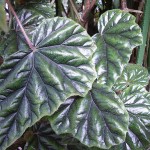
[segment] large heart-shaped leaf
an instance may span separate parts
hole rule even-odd
[[[136,85],[131,85],[130,87],[126,88],[120,96],[121,99],[124,103],[127,110],[129,114],[129,131],[128,131],[126,139],[124,143],[118,146],[112,148],[112,150],[146,150],[150,144],[150,93],[145,90],[142,86]]]
[[[96,69],[98,76],[98,82],[102,84],[102,83],[108,85],[108,86],[112,86],[117,79],[121,74],[124,67],[128,62],[133,48],[141,44],[142,42],[142,36],[141,31],[139,27],[135,22],[135,17],[128,13],[124,12],[120,10],[110,10],[103,14],[102,14],[98,22],[98,27],[99,33],[93,36],[93,38],[95,41],[97,46],[97,50],[93,58],[93,60],[96,65]]]
[[[92,55],[95,50],[95,45],[90,37],[82,27],[69,19],[56,17],[57,18],[48,19],[44,21],[36,29],[32,35],[31,40],[36,48],[33,52],[28,46],[23,37],[21,32],[11,33],[10,39],[7,39],[3,53],[4,63],[0,67],[0,138],[0,149],[4,149],[14,142],[19,137],[20,137],[27,128],[32,125],[43,116],[53,114],[64,101],[71,96],[78,95],[85,96],[92,86],[92,84],[95,79],[95,69],[91,62]]]
[[[121,143],[125,140],[126,133],[128,129],[128,114],[123,104],[114,92],[107,87],[95,83],[93,86],[92,90],[88,93],[86,97],[82,98],[71,98],[61,105],[57,112],[52,116],[50,117],[50,121],[53,129],[57,134],[66,133],[70,133],[82,143],[90,147],[94,147],[93,146],[107,149],[114,145]]]
[[[44,121],[42,123],[40,122],[36,124],[32,127],[32,131],[29,132],[32,132],[33,136],[32,137],[28,137],[29,139],[29,140],[26,144],[24,150],[65,150],[65,145],[60,144],[61,140],[60,136],[56,135],[51,128],[49,123]]]
[[[6,13],[4,8],[5,6],[5,1],[4,0],[0,0],[0,30],[3,30],[4,32],[8,32],[8,29],[6,19]]]
[[[129,86],[132,85],[140,85],[144,87],[145,86],[149,83],[148,73],[147,69],[141,66],[142,65],[134,64],[128,64],[124,69],[122,73],[121,77],[119,77],[117,81],[113,87],[113,88],[115,91],[119,91],[123,90]]]

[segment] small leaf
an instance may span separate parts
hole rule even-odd
[[[128,131],[128,114],[123,104],[114,92],[107,87],[103,86],[100,85],[95,83],[91,91],[89,92],[85,98],[71,98],[61,105],[57,112],[54,113],[54,115],[50,117],[50,121],[53,129],[57,134],[68,133],[70,133],[82,143],[88,146],[89,147],[93,147],[93,146],[101,148],[107,149],[114,145],[121,143],[125,140],[127,129]]]
[[[121,77],[119,77],[117,81],[113,87],[114,90],[116,91],[120,90],[124,90],[126,88],[131,85],[140,85],[144,87],[149,83],[149,77],[147,69],[141,66],[142,65],[134,64],[128,64],[124,69],[122,74]]]
[[[129,114],[130,121],[129,122],[129,131],[128,131],[126,139],[124,143],[118,146],[112,148],[112,150],[145,150],[149,147],[150,143],[150,93],[145,90],[142,86],[136,85],[131,85],[130,87],[126,88],[120,96],[121,99],[124,103],[127,110]]]
[[[0,30],[5,31],[3,32],[8,32],[8,28],[6,20],[6,13],[4,7],[5,9],[5,4],[4,0],[1,0],[0,3]]]
[[[46,115],[52,115],[65,100],[71,96],[78,95],[85,96],[91,88],[95,78],[95,68],[91,61],[91,58],[95,50],[95,44],[85,30],[79,25],[70,19],[55,17],[57,18],[48,19],[42,22],[30,36],[32,42],[37,49],[33,52],[28,46],[21,31],[11,33],[6,41],[2,57],[4,58],[4,62],[0,67],[0,134],[0,149],[5,149],[12,144],[15,140],[21,136],[26,129],[34,124],[41,118]]]
[[[97,48],[96,52],[93,58],[93,60],[96,65],[96,69],[98,76],[98,82],[102,84],[105,84],[109,86],[112,86],[117,79],[121,74],[125,65],[128,63],[133,48],[141,44],[142,42],[142,36],[140,28],[135,22],[135,17],[130,14],[120,10],[110,10],[101,15],[101,16],[98,23],[98,27],[99,33],[93,36],[93,38],[96,42]]]
[[[45,122],[41,122],[43,123],[38,123],[32,127],[33,136],[31,138],[29,137],[28,136],[29,140],[28,142],[27,142],[24,150],[65,150],[65,146],[60,144],[60,140],[61,141],[59,136],[55,134],[51,128],[49,123]]]

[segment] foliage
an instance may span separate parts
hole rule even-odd
[[[91,146],[97,146],[101,148],[109,148],[113,145],[121,143],[124,139],[124,134],[127,129],[128,125],[128,117],[124,108],[122,104],[118,98],[112,90],[110,89],[122,70],[123,65],[129,61],[129,56],[131,53],[131,49],[136,45],[141,42],[140,28],[135,24],[130,31],[130,21],[133,26],[134,18],[132,16],[119,10],[114,10],[105,13],[100,17],[98,27],[100,32],[94,36],[97,45],[97,49],[94,55],[93,61],[96,66],[97,75],[97,79],[93,85],[92,89],[85,98],[81,98],[73,100],[66,101],[58,111],[54,114],[50,120],[52,127],[56,133],[71,133],[78,139],[86,145]],[[132,35],[134,37],[133,41],[128,42],[127,37]],[[129,22],[125,29],[119,25],[124,25],[127,21]],[[113,18],[118,21],[116,22],[110,18]],[[119,39],[117,41],[117,35]],[[116,123],[118,127],[116,129]],[[117,68],[119,72],[116,71]],[[117,50],[117,52],[114,51]]]
[[[5,32],[8,32],[8,29],[6,21],[6,13],[4,9],[5,2],[3,1],[5,0],[0,0],[0,33],[1,31],[1,30]]]
[[[72,12],[67,13],[65,9],[57,11],[57,6],[63,9],[62,5],[55,4],[46,0],[40,1],[27,1],[21,0],[11,1],[15,8],[14,13],[8,0],[10,11],[14,14],[16,10],[19,19],[9,17],[9,25],[10,29],[9,33],[2,34],[0,40],[0,54],[4,61],[0,66],[0,150],[13,149],[13,145],[21,146],[26,150],[32,150],[36,149],[43,150],[83,150],[122,149],[126,150],[131,149],[147,149],[150,143],[150,122],[149,118],[150,108],[150,93],[146,91],[145,87],[148,83],[148,73],[146,69],[141,66],[133,64],[128,64],[133,49],[142,43],[142,36],[140,27],[135,22],[135,17],[128,13],[118,9],[110,10],[102,14],[99,19],[95,21],[98,33],[90,32],[93,36],[91,37],[87,32],[89,28],[84,29],[89,23],[90,14],[85,11],[81,12],[82,20],[73,19],[80,23],[79,24],[72,20]],[[73,9],[76,5],[82,5],[78,0],[78,3],[70,3]],[[71,16],[71,18],[55,16],[58,12],[61,16],[65,15]],[[91,7],[87,7],[91,13],[96,3]],[[5,31],[3,23],[1,29]],[[20,22],[24,26],[21,28]],[[32,44],[33,48],[31,48],[30,43]]]
[[[22,32],[12,33],[4,45],[4,49],[2,57],[4,58],[4,62],[0,68],[0,77],[1,115],[0,113],[1,121],[1,132],[8,133],[1,139],[1,147],[7,147],[8,141],[11,143],[23,134],[26,129],[44,116],[53,114],[64,101],[71,96],[77,95],[81,96],[85,96],[90,89],[95,78],[95,69],[91,62],[91,57],[95,49],[94,43],[85,31],[84,29],[74,22],[69,19],[61,18],[54,18],[50,19],[46,19],[36,28],[31,37],[36,48],[35,52],[30,50],[21,33]],[[12,135],[10,137],[6,136],[10,134]],[[12,42],[7,43],[11,39]],[[9,108],[9,114],[7,111]]]
[[[35,149],[42,150],[55,149],[64,150],[66,146],[61,144],[62,137],[59,136],[55,134],[51,128],[50,124],[46,121],[42,121],[44,122],[39,122],[33,126],[30,130],[31,134],[29,135],[31,135],[29,140],[26,144],[24,149],[27,150],[31,150]]]
[[[122,75],[114,86],[114,90],[117,91],[120,89],[119,94],[120,99],[122,100],[129,114],[129,119],[130,117],[129,124],[129,129],[126,138],[125,142],[119,146],[117,146],[111,149],[129,150],[135,149],[144,150],[148,148],[150,140],[150,120],[149,116],[150,110],[150,93],[146,91],[144,87],[143,86],[148,84],[148,73],[146,69],[138,65],[129,64],[131,65],[127,65],[122,74]]]

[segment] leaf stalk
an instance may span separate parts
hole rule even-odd
[[[35,51],[36,49],[33,45],[26,33],[17,15],[9,0],[5,0],[8,5],[9,8],[12,13],[16,19],[17,22],[21,30],[21,31],[25,38],[27,43],[29,46],[31,50]]]

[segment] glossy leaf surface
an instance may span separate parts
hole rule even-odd
[[[103,149],[93,147],[91,148],[88,147],[83,144],[80,143],[77,139],[73,138],[70,134],[66,134],[58,135],[53,131],[49,123],[45,120],[41,120],[40,122],[36,123],[33,127],[26,131],[26,136],[24,136],[27,140],[27,142],[24,148],[24,150],[101,150]]]
[[[97,46],[97,50],[94,56],[93,60],[96,65],[96,69],[98,76],[98,82],[102,84],[102,83],[108,85],[108,86],[112,86],[117,79],[121,74],[125,65],[128,63],[133,48],[141,44],[142,42],[142,38],[141,31],[139,27],[135,22],[135,17],[128,13],[124,12],[120,10],[110,10],[103,14],[102,14],[100,18],[98,23],[98,27],[99,33],[93,36],[93,38],[95,41]]]
[[[92,40],[84,29],[79,25],[69,19],[56,17],[56,18],[46,20],[38,26],[32,35],[31,40],[36,48],[36,50],[32,51],[25,42],[23,36],[20,31],[11,34],[4,45],[3,55],[4,63],[0,67],[0,138],[0,149],[4,149],[14,142],[18,138],[19,138],[28,127],[31,126],[43,116],[53,114],[64,101],[71,96],[78,95],[85,96],[91,88],[92,84],[95,79],[95,69],[91,62],[91,58],[95,48],[95,46]]]
[[[49,123],[45,122],[41,122],[43,123],[38,123],[32,127],[33,136],[30,138],[31,137],[27,137],[30,139],[29,142],[27,142],[24,150],[65,150],[65,146],[60,144],[61,138],[57,135],[55,134],[51,128]]]
[[[43,19],[50,18],[54,17],[54,12],[52,8],[51,7],[50,3],[47,2],[43,3],[36,1],[38,2],[32,1],[31,1],[26,4],[27,5],[22,6],[18,12],[18,15],[20,20],[22,24],[26,30],[30,30],[30,32],[33,32],[33,29],[39,25],[42,21]],[[16,21],[15,23],[16,29],[19,29],[19,27],[20,26],[16,25]]]
[[[109,148],[113,145],[115,145],[123,142],[128,128],[128,114],[123,104],[114,92],[109,89],[108,87],[99,85],[95,83],[92,89],[87,95],[85,98],[75,98],[69,99],[64,103],[61,106],[55,114],[51,117],[50,116],[50,121],[53,129],[57,134],[66,133],[70,133],[82,143],[90,147],[96,146],[96,147],[108,149]]]
[[[120,96],[121,99],[124,103],[127,110],[129,114],[130,121],[129,122],[129,131],[128,131],[126,139],[124,143],[118,146],[112,148],[112,150],[146,150],[148,147],[150,143],[150,101],[150,93],[145,90],[142,86],[136,85],[131,85],[130,87],[126,88]]]
[[[5,9],[5,1],[4,0],[0,0],[0,30],[5,31],[3,32],[8,32],[8,29],[6,19],[6,13],[4,7]]]
[[[142,65],[132,64],[128,64],[124,69],[122,74],[121,77],[119,77],[117,81],[113,87],[115,91],[122,90],[123,90],[129,86],[132,85],[140,85],[144,87],[149,83],[148,73],[147,69],[141,66]]]

